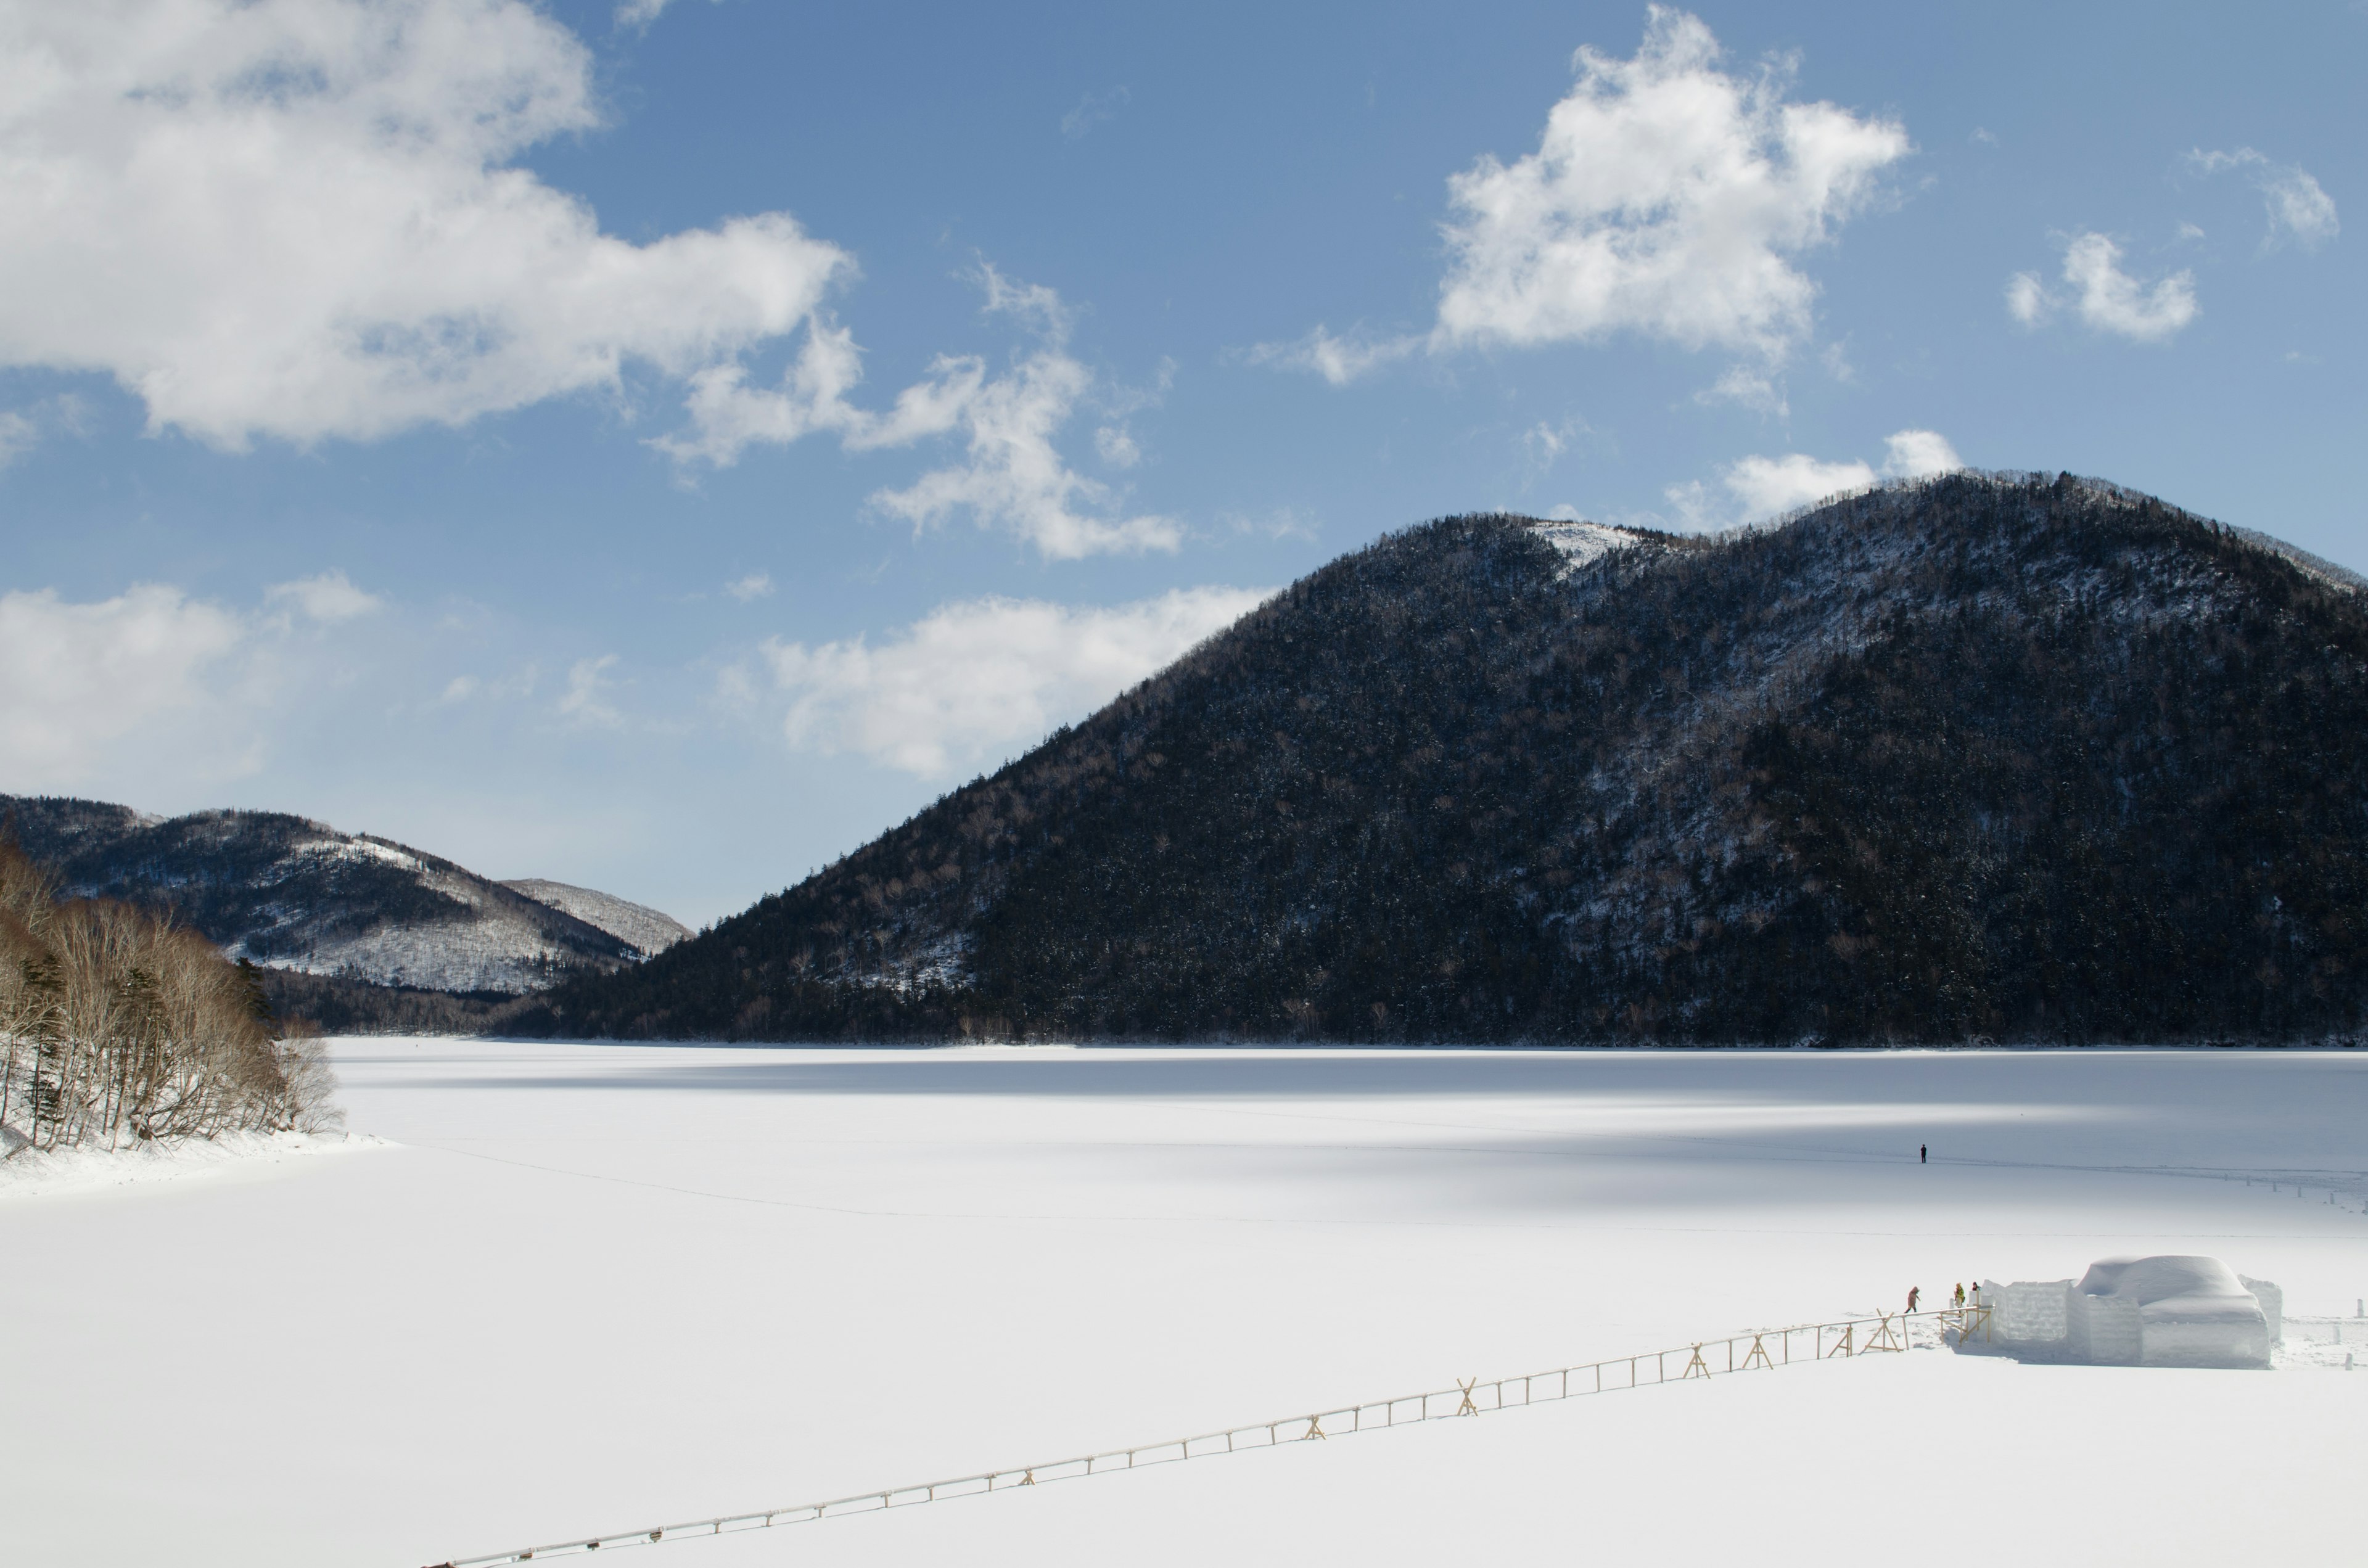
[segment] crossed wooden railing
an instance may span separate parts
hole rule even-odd
[[[1908,1349],[1912,1324],[1930,1324],[1938,1336],[1987,1333],[1988,1309],[1976,1306],[1911,1318],[1898,1313],[1755,1332],[1667,1349],[1488,1381],[1459,1379],[1452,1388],[1268,1420],[1187,1437],[808,1503],[576,1539],[486,1555],[452,1558],[432,1568],[493,1568],[557,1556],[806,1523],[1161,1464],[1512,1409],[1544,1403],[1788,1366],[1798,1335],[1811,1336],[1804,1361],[1824,1360]],[[1678,1377],[1668,1376],[1669,1359],[1684,1357]],[[1647,1382],[1640,1374],[1648,1367],[1656,1375]]]

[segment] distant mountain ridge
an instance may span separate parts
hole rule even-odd
[[[501,885],[545,905],[577,918],[623,941],[641,957],[651,956],[692,935],[688,927],[662,912],[604,892],[542,879],[507,880]]]
[[[661,914],[611,896],[551,882],[499,883],[408,846],[280,812],[211,811],[163,819],[117,804],[67,798],[0,796],[0,820],[32,858],[55,868],[74,896],[114,898],[171,910],[232,956],[267,968],[375,986],[480,994],[524,994],[574,974],[628,966],[681,938],[684,928]]]
[[[808,879],[632,970],[573,978],[507,1026],[585,1037],[894,1040],[989,1038],[1624,1042],[2287,1040],[2368,1024],[2368,599],[2342,568],[2109,483],[2067,476],[1956,474],[1838,499],[1771,526],[1712,539],[1483,515],[1413,528],[1326,566],[1099,712]]]

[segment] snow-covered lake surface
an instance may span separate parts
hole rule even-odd
[[[1913,1284],[1932,1302],[1962,1278],[2065,1278],[2109,1254],[2206,1253],[2283,1287],[2290,1314],[2348,1318],[2368,1288],[2368,1052],[1423,1053],[1013,1050],[871,1052],[363,1040],[337,1046],[351,1127],[387,1143],[189,1161],[186,1179],[28,1180],[0,1166],[0,1338],[8,1347],[0,1456],[0,1560],[32,1564],[416,1563],[935,1479],[1768,1326],[1896,1307]],[[1793,1368],[713,1540],[669,1541],[638,1562],[844,1565],[1561,1561],[1869,1563],[2010,1556],[2016,1562],[2334,1561],[2354,1548],[2368,1373],[2344,1374],[2330,1345],[2270,1373],[2032,1367],[1927,1351]]]

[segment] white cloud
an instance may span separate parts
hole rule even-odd
[[[1922,478],[1963,469],[1965,465],[1950,442],[1936,431],[1910,428],[1895,433],[1885,438],[1887,459],[1883,471],[1887,476],[1900,478]]]
[[[86,435],[89,425],[89,411],[84,399],[72,392],[57,394],[18,409],[0,411],[0,470],[4,470],[54,434]]]
[[[186,778],[231,777],[252,770],[259,757],[255,712],[272,685],[271,648],[256,619],[165,585],[143,584],[108,600],[74,604],[47,589],[0,595],[0,790],[23,793],[70,790],[123,767]]]
[[[2083,233],[2068,243],[2063,270],[2065,280],[2078,290],[2076,305],[2082,319],[2093,327],[2144,342],[2167,340],[2189,324],[2199,312],[2191,273],[2183,270],[2156,281],[2150,289],[2120,269],[2121,250],[2113,241],[2100,233]]]
[[[1577,53],[1578,85],[1551,111],[1539,151],[1505,166],[1488,156],[1450,182],[1458,219],[1444,230],[1454,256],[1442,292],[1433,347],[1588,341],[1627,330],[1697,349],[1716,347],[1777,358],[1808,330],[1816,286],[1789,259],[1823,243],[1874,194],[1876,176],[1912,150],[1904,126],[1891,119],[1859,117],[1831,104],[1786,102],[1786,72],[1773,63],[1748,79],[1719,71],[1720,50],[1709,28],[1691,15],[1655,6],[1638,55],[1620,61],[1584,48]]]
[[[1313,541],[1320,535],[1322,524],[1319,517],[1287,506],[1274,507],[1257,517],[1234,511],[1221,514],[1219,520],[1237,535],[1264,537],[1275,540],[1292,539]]]
[[[2026,271],[2015,273],[2009,279],[2004,293],[2009,315],[2020,324],[2029,326],[2037,324],[2052,308],[2053,302],[2037,273]]]
[[[606,699],[609,683],[605,673],[619,662],[616,654],[577,660],[570,668],[567,689],[558,700],[557,709],[560,713],[583,724],[605,728],[620,728],[623,722],[622,715]]]
[[[1114,119],[1118,109],[1132,101],[1128,87],[1121,85],[1103,92],[1087,92],[1060,120],[1060,131],[1064,139],[1074,141],[1081,139],[1098,125]]]
[[[869,498],[873,508],[924,528],[966,510],[982,525],[1018,533],[1051,559],[1074,559],[1099,552],[1176,549],[1182,530],[1172,519],[1154,515],[1122,516],[1115,491],[1070,469],[1053,438],[1098,385],[1093,371],[1068,353],[1069,315],[1055,291],[1043,286],[1018,284],[984,264],[975,272],[989,313],[1017,317],[1036,337],[1035,345],[1002,374],[991,374],[980,357],[939,357],[924,380],[902,391],[886,415],[867,411],[847,400],[861,378],[860,352],[847,331],[817,318],[779,389],[751,388],[738,363],[710,368],[692,378],[690,433],[655,443],[680,460],[728,464],[752,443],[786,443],[815,431],[834,433],[851,450],[903,446],[934,436],[959,432],[967,439],[965,460],[925,474],[909,487],[880,490]],[[1138,407],[1141,399],[1121,396],[1121,403]]]
[[[577,38],[524,0],[140,0],[65,6],[10,0],[0,6],[0,364],[108,374],[144,402],[150,422],[233,450],[257,437],[369,439],[421,425],[453,425],[558,396],[615,388],[628,361],[688,376],[796,329],[850,259],[776,211],[634,244],[603,233],[586,202],[545,185],[516,161],[536,144],[597,126],[591,57]]]
[[[1694,393],[1696,403],[1707,404],[1729,401],[1761,414],[1782,418],[1789,416],[1789,403],[1781,379],[1748,365],[1734,365],[1725,371],[1713,385]]]
[[[776,589],[768,573],[756,572],[745,575],[727,584],[724,590],[727,595],[742,603],[747,603],[758,598],[770,597]]]
[[[1550,470],[1569,447],[1573,439],[1588,428],[1582,420],[1567,419],[1558,424],[1543,420],[1523,433],[1520,439],[1531,468],[1541,474]]]
[[[762,650],[779,688],[791,697],[784,729],[791,744],[827,752],[852,752],[882,765],[928,778],[977,767],[1033,743],[1059,723],[1075,721],[1162,667],[1269,597],[1268,591],[1206,586],[1110,608],[1076,609],[1049,603],[988,598],[945,606],[875,649],[860,638],[813,646],[773,640]]]
[[[1334,335],[1321,324],[1304,337],[1285,343],[1261,343],[1249,349],[1244,357],[1248,363],[1314,371],[1334,386],[1343,386],[1380,365],[1404,358],[1424,347],[1426,340],[1417,335],[1383,339],[1372,339],[1360,335],[1344,338]]]
[[[1104,426],[1098,428],[1095,435],[1096,449],[1105,462],[1113,467],[1124,469],[1135,466],[1141,460],[1141,449],[1130,432],[1121,426]]]
[[[1773,459],[1756,455],[1744,458],[1727,468],[1722,481],[1750,518],[1771,517],[1838,494],[1853,493],[1870,488],[1877,480],[1873,468],[1862,461],[1826,462],[1797,453]]]
[[[382,601],[355,586],[342,570],[334,570],[307,578],[272,585],[265,593],[266,603],[290,605],[313,621],[323,624],[332,624],[375,612],[382,608]]]
[[[1730,499],[1724,506],[1716,502],[1699,480],[1670,487],[1665,494],[1684,527],[1702,528],[1769,518],[1831,497],[1865,491],[1884,478],[1918,480],[1964,467],[1953,446],[1939,432],[1910,427],[1885,437],[1885,459],[1880,468],[1861,460],[1828,461],[1796,453],[1772,458],[1752,454],[1725,467],[1719,478]]]
[[[36,422],[22,411],[0,411],[0,469],[5,469],[39,444],[41,433]]]
[[[966,509],[982,527],[1002,527],[1026,539],[1050,559],[1076,559],[1099,552],[1178,549],[1182,530],[1172,519],[1155,515],[1116,516],[1118,498],[1110,487],[1070,470],[1052,439],[1095,384],[1091,370],[1066,353],[1068,319],[1053,290],[1013,284],[983,267],[988,309],[1035,320],[1040,344],[1004,375],[982,378],[973,360],[929,403],[951,410],[968,440],[963,461],[928,472],[907,488],[876,492],[869,500],[879,510],[924,528]]]
[[[2061,277],[2073,291],[2070,303],[2084,323],[2096,329],[2143,342],[2167,341],[2200,314],[2192,273],[2182,269],[2146,285],[2121,269],[2121,246],[2104,234],[2086,231],[2067,238]],[[2009,278],[2004,293],[2008,313],[2021,324],[2035,327],[2065,302],[2044,286],[2037,273],[2019,272]]]
[[[2305,249],[2313,249],[2340,233],[2337,205],[2314,177],[2299,166],[2278,164],[2250,147],[2241,147],[2233,153],[2198,150],[2189,153],[2190,164],[2206,176],[2231,168],[2242,170],[2262,196],[2269,223],[2263,247],[2274,249],[2283,236],[2290,237]]]

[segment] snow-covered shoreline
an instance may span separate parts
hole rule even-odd
[[[194,1138],[170,1144],[144,1143],[110,1149],[87,1147],[58,1151],[25,1149],[0,1162],[0,1203],[158,1183],[236,1176],[280,1174],[273,1169],[345,1153],[395,1147],[390,1141],[363,1133],[311,1134],[292,1132],[232,1132],[212,1139]]]
[[[13,1398],[40,1419],[0,1426],[0,1505],[14,1557],[60,1566],[427,1562],[935,1479],[1767,1328],[1945,1300],[1959,1280],[2061,1278],[2111,1256],[2205,1255],[2282,1287],[2297,1322],[2355,1312],[2368,1283],[2368,1217],[2317,1184],[2368,1166],[2368,1058],[2358,1052],[1533,1052],[991,1048],[915,1051],[369,1038],[330,1041],[357,1138],[74,1163],[90,1198],[0,1203]],[[2161,1566],[2320,1560],[2348,1542],[2361,1392],[2337,1344],[2287,1343],[2273,1372],[2048,1365],[1925,1351],[1680,1381],[1667,1389],[1376,1434],[812,1527],[665,1545],[665,1562],[840,1568],[1079,1568],[1121,1556],[1134,1568],[1301,1560],[1387,1565],[1570,1554],[1702,1568],[1747,1561],[1891,1562],[1908,1541],[2008,1540],[2031,1568],[2077,1568],[2110,1552]],[[2212,1484],[2194,1484],[2197,1433],[2245,1433],[2212,1454]]]

